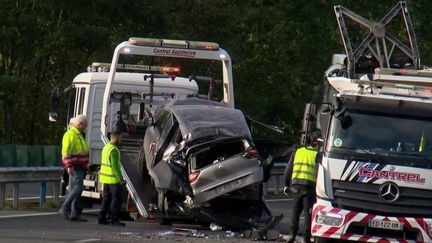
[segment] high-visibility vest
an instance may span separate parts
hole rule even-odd
[[[104,146],[102,153],[101,167],[99,179],[101,183],[108,184],[116,184],[122,181],[121,172],[122,171],[115,171],[117,167],[118,168],[119,168],[119,164],[113,164],[116,163],[120,163],[120,152],[115,144],[109,143]],[[119,155],[119,160],[117,161],[111,161],[111,154],[115,149],[117,151]]]
[[[86,168],[89,162],[89,148],[88,144],[86,140],[80,131],[76,127],[72,127],[64,134],[62,142],[62,163],[68,168],[74,166],[78,166]]]
[[[316,183],[317,176],[316,159],[318,152],[311,147],[303,147],[298,149],[295,153],[292,176],[291,180],[291,184],[304,184],[306,183],[296,183],[300,180],[308,182],[307,184],[312,184]]]

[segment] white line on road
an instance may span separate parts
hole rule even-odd
[[[100,241],[100,239],[86,239],[82,240],[79,240],[74,242],[81,243],[92,242],[96,241]]]
[[[0,216],[0,219],[19,218],[26,217],[45,216],[60,214],[57,212],[49,212],[45,213],[34,213],[20,214],[8,215]],[[101,210],[97,209],[90,209],[88,210],[83,210],[84,213],[91,213],[98,212]]]
[[[34,213],[24,214],[14,215],[10,215],[0,216],[0,219],[15,218],[28,217],[39,216],[43,216],[59,214],[58,212],[51,212],[49,213]]]
[[[291,201],[294,199],[290,198],[286,198],[288,199],[268,199],[264,201],[269,202],[276,202],[287,201]]]

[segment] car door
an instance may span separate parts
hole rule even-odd
[[[143,144],[144,148],[147,167],[149,169],[154,165],[155,161],[155,157],[160,147],[163,142],[163,132],[169,122],[169,121],[172,116],[169,111],[164,110],[157,118],[156,123],[152,126],[148,127],[145,135]]]
[[[263,179],[263,172],[260,160],[258,158],[258,154],[252,144],[247,139],[235,138],[214,141],[199,145],[192,149],[189,158],[189,180],[197,203],[204,202],[255,183],[260,183]]]

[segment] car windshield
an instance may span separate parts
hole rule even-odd
[[[358,111],[347,111],[342,115],[333,119],[329,139],[327,145],[327,150],[337,150],[339,149],[352,150],[358,153],[368,154],[393,155],[401,154],[413,156],[419,156],[430,157],[432,153],[432,118],[399,115]]]

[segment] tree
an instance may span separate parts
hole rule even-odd
[[[3,0],[0,15],[0,133],[4,143],[59,143],[64,127],[49,124],[47,120],[48,104],[51,90],[56,87],[62,90],[69,85],[74,77],[94,61],[110,62],[115,45],[131,36],[210,41],[216,42],[230,53],[233,63],[236,106],[255,119],[284,127],[294,137],[298,137],[299,129],[305,103],[313,99],[319,100],[319,92],[314,87],[322,83],[323,72],[330,64],[332,54],[342,52],[333,10],[334,4],[340,4],[369,19],[379,20],[396,2],[392,0],[376,1],[331,0],[309,1],[252,0],[248,1],[163,0],[159,1],[143,0],[95,1],[35,0],[31,1]],[[432,63],[430,55],[432,34],[427,30],[432,17],[427,12],[432,3],[425,0],[407,1],[417,34],[422,63]],[[61,109],[65,112],[67,103],[63,94]],[[258,136],[268,136],[267,132],[260,131]],[[59,124],[66,124],[63,119]]]

